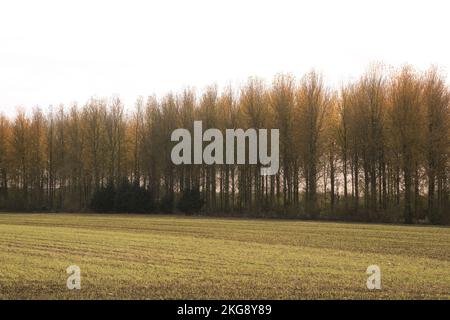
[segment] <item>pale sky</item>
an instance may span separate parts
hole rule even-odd
[[[236,85],[245,81],[250,76],[260,76],[270,82],[276,73],[289,72],[299,77],[312,68],[321,71],[330,85],[357,78],[371,62],[380,61],[397,66],[407,62],[422,70],[435,63],[447,71],[450,67],[450,22],[448,1],[378,0],[374,1],[352,0],[271,1],[227,0],[200,0],[116,1],[80,0],[76,1],[48,0],[1,0],[0,5],[0,112],[13,116],[18,105],[30,110],[37,104],[45,109],[48,105],[69,104],[74,101],[84,104],[91,96],[104,97],[119,95],[127,106],[132,106],[139,95],[146,96],[153,94],[160,96],[169,91],[179,91],[189,85],[201,91],[208,84],[217,83],[220,88],[230,83]]]

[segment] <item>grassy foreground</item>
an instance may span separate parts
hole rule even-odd
[[[252,299],[257,298],[284,299],[347,298],[390,299],[399,298],[427,298],[450,299],[450,228],[438,227],[398,226],[294,221],[189,218],[173,216],[37,214],[0,214],[0,299],[94,299],[176,299]],[[382,290],[370,291],[366,288],[366,269],[371,264],[379,265],[382,275]],[[70,265],[78,265],[81,269],[81,290],[68,290],[66,286],[67,275],[66,268]]]

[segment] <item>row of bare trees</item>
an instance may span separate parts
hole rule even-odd
[[[194,90],[188,89],[179,94],[168,94],[160,99],[152,96],[146,100],[139,98],[132,113],[126,113],[120,98],[92,99],[83,106],[61,107],[46,114],[36,107],[30,116],[19,110],[14,120],[0,115],[0,210],[44,210],[71,211],[88,210],[92,193],[108,184],[118,184],[125,179],[145,187],[160,201],[166,204],[176,200],[186,190],[199,189],[205,201],[204,214],[304,217],[374,221],[392,221],[446,223],[450,221],[449,202],[450,92],[445,79],[435,67],[421,73],[407,66],[388,74],[381,68],[372,68],[358,80],[334,91],[327,88],[319,74],[311,72],[298,80],[287,74],[277,75],[270,86],[260,79],[251,78],[240,90],[225,89],[220,92],[216,86],[207,87],[199,98]],[[276,176],[261,176],[259,165],[173,165],[170,155],[173,144],[170,140],[171,132],[178,127],[193,130],[193,120],[202,120],[204,130],[211,128],[280,128],[280,170]]]

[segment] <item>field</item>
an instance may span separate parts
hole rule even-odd
[[[357,298],[380,299],[450,299],[450,228],[440,227],[377,225],[319,222],[204,218],[191,218],[171,216],[50,214],[0,214],[0,299],[267,299],[329,299],[333,298],[352,299]],[[371,290],[366,287],[367,267],[374,264],[381,268],[382,290]],[[81,290],[68,290],[66,267],[77,264],[81,270]]]

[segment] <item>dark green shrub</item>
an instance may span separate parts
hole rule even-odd
[[[177,208],[181,211],[189,215],[199,213],[203,206],[205,202],[200,193],[199,190],[194,189],[192,190],[186,190],[183,192],[181,197],[178,203]]]
[[[159,208],[161,212],[166,213],[172,213],[174,209],[174,202],[175,204],[174,194],[172,193],[166,193],[161,199],[159,204]]]
[[[94,193],[91,202],[91,209],[97,212],[137,213],[149,213],[155,210],[153,194],[149,191],[135,183],[134,185],[127,180],[123,180],[116,189],[112,184]]]
[[[90,204],[90,208],[96,212],[114,212],[114,201],[116,193],[112,184],[109,184],[105,187],[103,187],[94,192],[93,196],[92,196]]]

